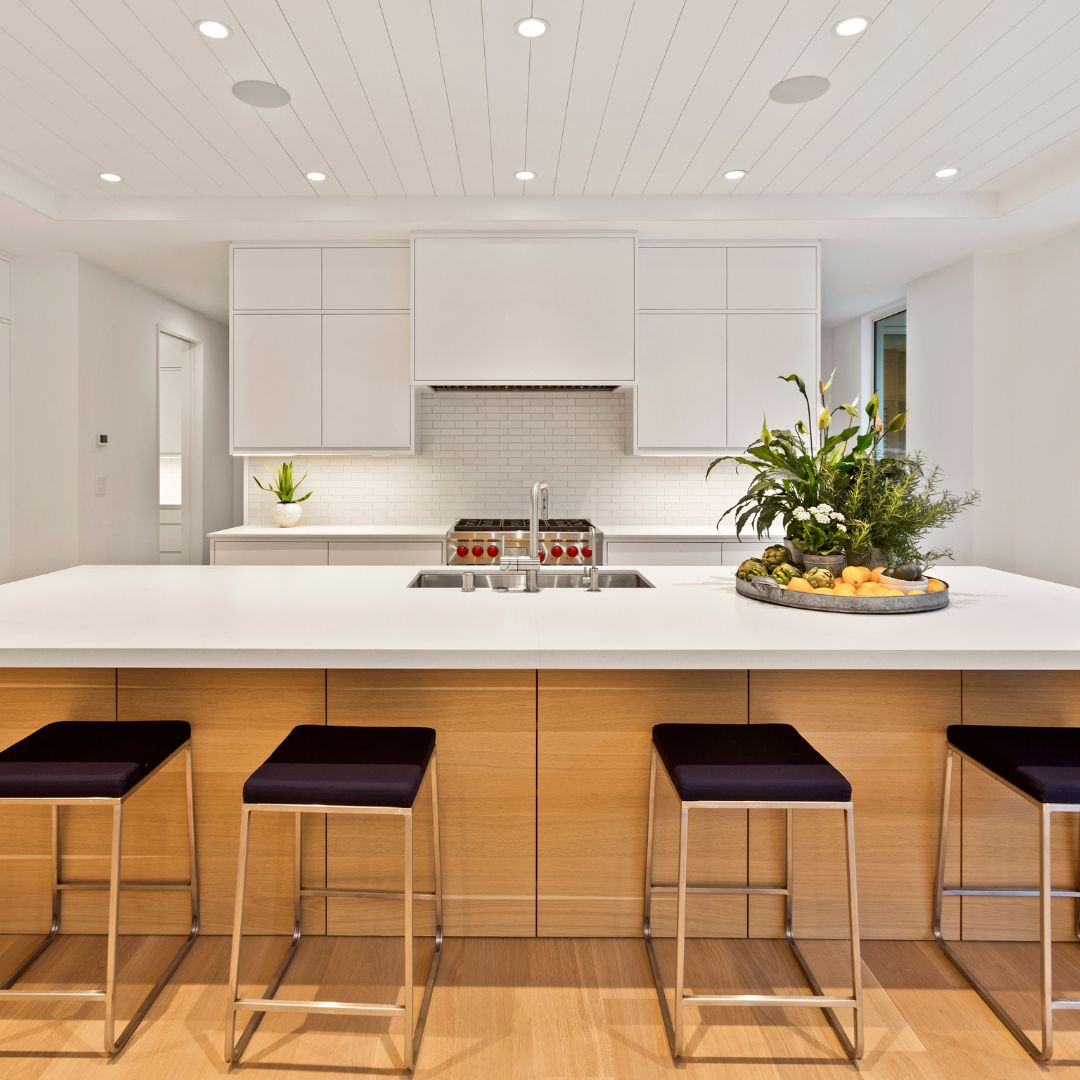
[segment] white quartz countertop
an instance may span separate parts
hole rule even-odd
[[[362,540],[407,539],[418,540],[433,539],[444,540],[448,525],[343,525],[325,526],[301,525],[285,528],[273,526],[243,525],[208,533],[209,539],[226,541],[275,539],[286,540]]]
[[[951,606],[939,612],[892,616],[846,615],[785,609],[737,596],[732,567],[640,567],[655,589],[605,591],[551,590],[534,594],[405,588],[417,570],[408,567],[244,566],[83,566],[0,586],[0,666],[416,668],[683,668],[1080,669],[1080,590],[979,567],[952,567],[942,573],[953,586]]]

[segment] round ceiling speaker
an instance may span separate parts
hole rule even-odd
[[[234,84],[232,91],[235,97],[244,103],[259,108],[278,108],[288,105],[291,99],[290,93],[282,87],[270,82],[259,80],[244,80]]]
[[[825,77],[814,75],[807,75],[790,78],[782,81],[773,86],[770,92],[771,99],[782,104],[803,104],[824,95],[830,88],[830,81]]]

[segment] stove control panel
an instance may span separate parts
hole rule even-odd
[[[497,565],[502,557],[525,557],[528,553],[528,530],[462,530],[452,529],[447,533],[446,560],[448,565]],[[594,552],[592,545],[597,534],[582,530],[543,529],[540,533],[539,559],[546,566],[572,566],[595,565],[599,563],[599,539],[595,540],[598,551]]]

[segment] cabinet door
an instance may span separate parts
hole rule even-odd
[[[334,541],[330,543],[329,565],[393,565],[434,567],[445,563],[445,552],[444,543],[440,541]]]
[[[410,253],[408,247],[359,247],[355,248],[322,248],[322,308],[327,309],[380,310],[408,310],[410,306]]]
[[[604,563],[610,566],[633,566],[694,565],[717,566],[723,563],[723,543],[716,541],[678,541],[654,540],[650,541],[609,541],[605,542]]]
[[[744,448],[759,437],[764,413],[770,427],[791,427],[799,419],[805,419],[805,407],[795,387],[778,377],[796,372],[805,380],[812,402],[818,377],[819,330],[817,316],[810,314],[729,314],[727,330],[727,442],[732,447]]]
[[[326,565],[328,560],[328,542],[267,540],[263,541],[216,541],[214,548],[214,565]]]
[[[638,451],[709,451],[727,446],[725,314],[647,313],[639,316],[638,384],[636,394]]]
[[[319,248],[235,248],[233,252],[232,305],[235,310],[318,310],[321,305],[321,253]]]
[[[728,249],[728,307],[732,309],[794,309],[815,310],[818,305],[817,266],[817,248],[809,247],[733,247]]]
[[[412,443],[413,392],[410,379],[409,314],[405,312],[332,315],[323,316],[323,446],[327,448],[384,449],[410,450]]]
[[[236,450],[255,449],[277,450],[320,447],[322,395],[320,368],[321,317],[317,315],[248,314],[233,316],[232,339],[233,443]]]
[[[659,309],[673,310],[722,309],[727,308],[726,263],[726,249],[722,247],[638,247],[638,306],[640,310]]]

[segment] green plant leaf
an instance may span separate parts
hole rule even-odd
[[[891,433],[902,430],[906,427],[906,422],[908,413],[906,411],[897,414],[890,420],[886,428],[886,433]]]

